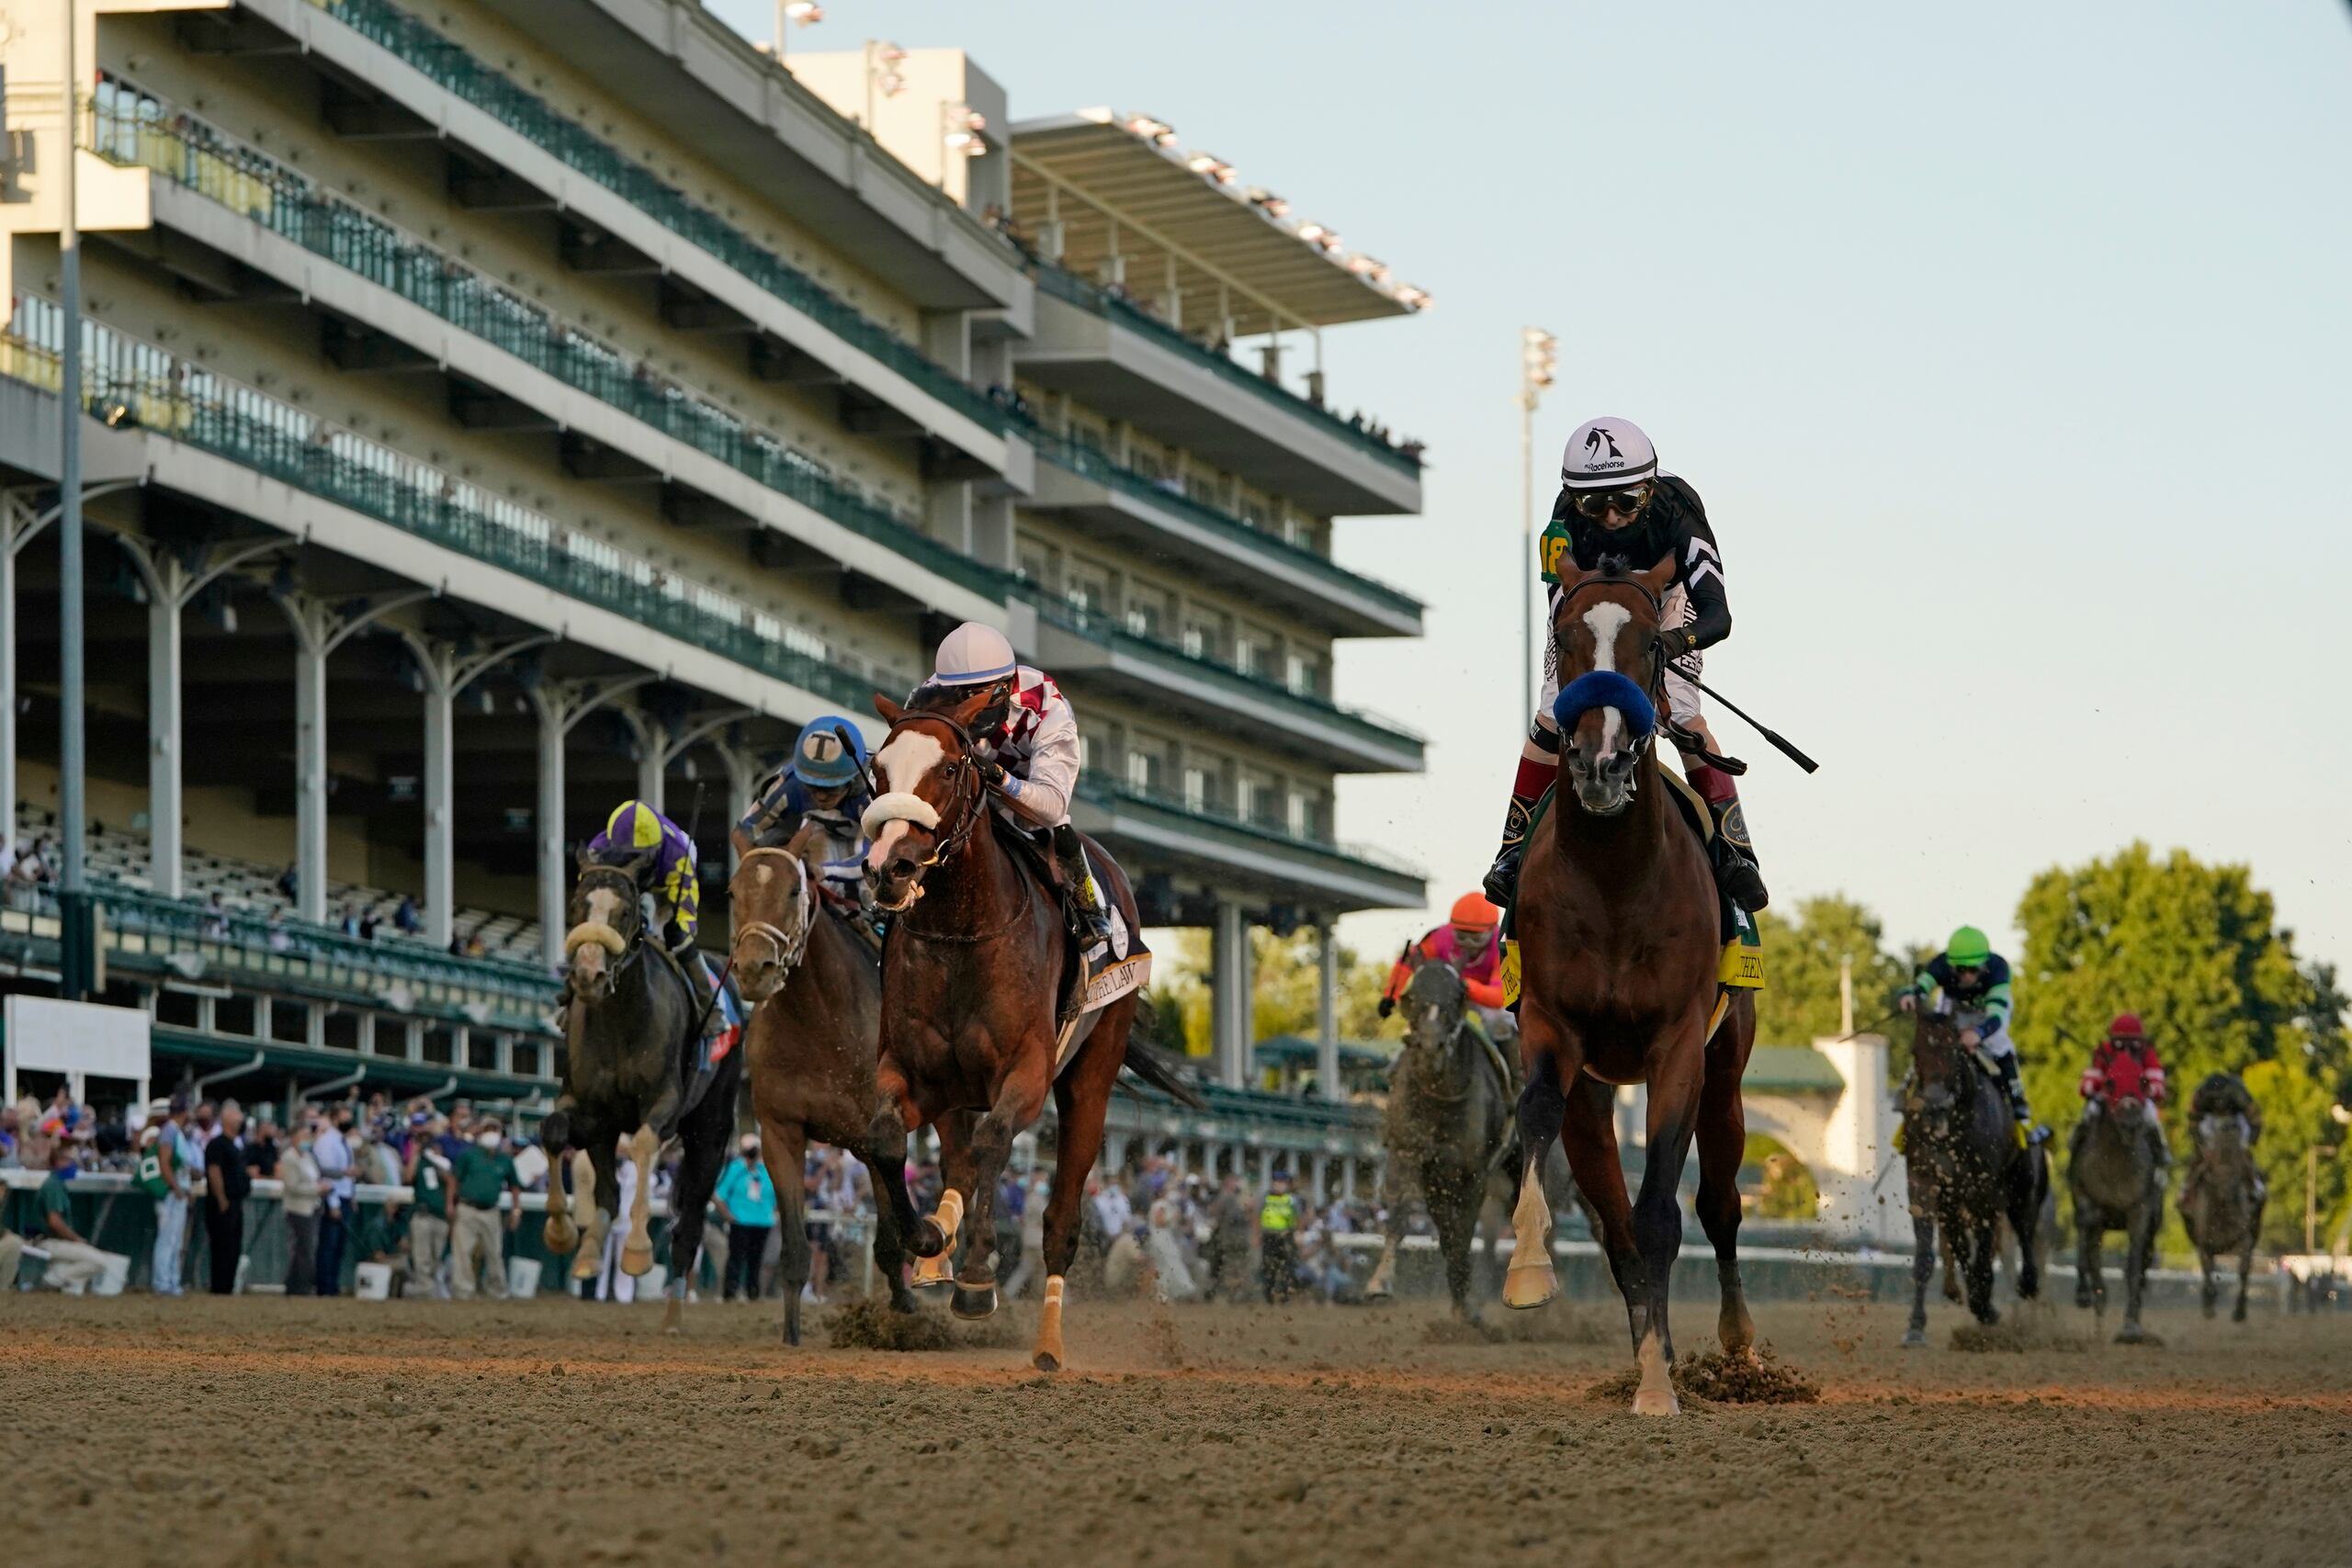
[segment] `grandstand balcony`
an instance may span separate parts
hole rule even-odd
[[[437,142],[452,150],[451,195],[459,204],[491,211],[561,213],[571,260],[594,252],[599,269],[652,272],[673,285],[664,303],[688,329],[729,331],[767,343],[801,379],[852,387],[994,472],[1001,469],[1003,415],[970,380],[960,344],[944,344],[948,364],[842,299],[727,215],[696,199],[498,66],[389,0],[243,0],[182,22],[190,49],[214,55],[277,55],[319,78],[324,136]],[[976,221],[946,207],[903,169],[861,146],[862,137],[715,18],[599,0],[536,17],[529,4],[491,3],[482,8],[523,26],[537,46],[617,91],[655,123],[695,127],[695,152],[857,257],[861,269],[926,310],[952,313],[1003,306],[1017,286],[1016,259]]]
[[[1373,848],[1297,830],[1272,817],[1239,817],[1176,795],[1149,791],[1090,772],[1080,775],[1072,819],[1129,864],[1147,864],[1164,874],[1179,874],[1278,903],[1340,913],[1361,908],[1417,908],[1426,897],[1425,874],[1409,863]],[[1175,911],[1146,909],[1146,923],[1172,923]]]
[[[856,575],[867,592],[967,618],[1001,619],[1002,574],[939,540],[730,408],[680,386],[443,250],[321,188],[283,164],[127,83],[101,83],[88,134],[93,150],[119,166],[148,173],[158,242],[148,255],[199,298],[239,299],[257,278],[300,299],[318,322],[328,359],[347,373],[437,374],[447,382],[447,404],[460,424],[560,431],[563,462],[577,476],[662,482],[669,515],[739,520]]]
[[[1057,600],[1032,586],[1024,599],[1038,621],[1035,642],[1040,663],[1074,689],[1100,689],[1145,707],[1164,707],[1216,733],[1246,733],[1275,752],[1340,771],[1419,772],[1424,764],[1424,739],[1396,721],[1341,705],[1323,694],[1253,672],[1173,640],[1149,636],[1108,615]]]
[[[1419,636],[1423,605],[1409,594],[1193,498],[1178,487],[1125,467],[1086,440],[1031,426],[1024,434],[1046,466],[1038,471],[1035,492],[1022,504],[1035,512],[1066,513],[1088,525],[1094,536],[1125,544],[1319,629],[1340,636]]]

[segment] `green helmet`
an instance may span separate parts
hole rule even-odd
[[[1955,967],[1982,967],[1991,955],[1989,941],[1981,930],[1973,926],[1963,925],[1955,930],[1948,942],[1945,955],[1949,963]]]

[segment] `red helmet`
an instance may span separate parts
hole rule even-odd
[[[2108,1031],[2109,1037],[2113,1040],[2144,1041],[2147,1037],[2138,1014],[2126,1012],[2116,1015]]]
[[[1498,926],[1501,911],[1481,893],[1472,892],[1464,895],[1454,902],[1451,913],[1451,922],[1455,928],[1467,931],[1494,931]]]

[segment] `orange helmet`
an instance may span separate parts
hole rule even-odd
[[[1454,928],[1471,931],[1493,931],[1498,927],[1500,916],[1498,907],[1482,894],[1475,891],[1464,895],[1454,902],[1451,913],[1451,923]]]

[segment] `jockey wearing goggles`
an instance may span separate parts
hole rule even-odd
[[[2160,1107],[2167,1092],[2163,1064],[2138,1015],[2123,1012],[2113,1019],[2104,1039],[2095,1048],[2077,1088],[2086,1103],[2086,1118],[2104,1114],[2108,1105],[2116,1100],[2137,1100],[2141,1111],[2141,1124],[2157,1167],[2169,1167],[2171,1154],[2162,1128]],[[2082,1127],[2078,1124],[2076,1137],[2078,1143]]]
[[[1108,913],[1069,812],[1080,767],[1079,731],[1073,709],[1054,681],[1039,670],[1018,662],[1009,640],[996,628],[974,621],[958,626],[941,642],[928,686],[974,688],[1010,680],[1012,691],[1005,708],[983,716],[972,737],[993,749],[982,770],[998,796],[998,808],[1019,826],[1032,831],[1047,830],[1063,870],[1066,908],[1086,948],[1108,942],[1112,934]]]
[[[1404,950],[1395,964],[1376,1011],[1383,1020],[1391,1016],[1419,963],[1432,960],[1451,964],[1464,979],[1466,1001],[1476,1010],[1491,1038],[1504,1041],[1516,1036],[1516,1020],[1505,1010],[1498,941],[1499,909],[1481,893],[1470,892],[1457,899],[1451,909],[1449,923],[1429,931]]]
[[[587,855],[601,863],[624,866],[637,863],[639,893],[653,905],[648,928],[677,960],[681,969],[700,987],[695,1004],[704,1010],[707,1061],[713,1065],[726,1055],[741,1033],[741,1010],[695,944],[698,923],[699,885],[696,847],[687,834],[653,806],[632,798],[616,808],[604,829],[587,845]],[[708,1005],[715,992],[718,1005]]]
[[[1940,993],[1943,1010],[1951,1012],[1961,1027],[1960,1043],[1978,1052],[1998,1070],[2010,1100],[2014,1118],[2021,1126],[2030,1122],[2030,1113],[2007,1024],[2013,1007],[2010,967],[2004,957],[1991,950],[1988,939],[1979,928],[1963,925],[1953,931],[1945,951],[1927,963],[1896,998],[1900,1011],[1911,1013],[1926,999]]]
[[[843,716],[827,716],[811,721],[797,738],[790,761],[761,782],[751,808],[734,829],[733,840],[739,855],[761,845],[781,846],[806,827],[811,833],[802,851],[831,890],[854,903],[863,886],[865,840],[860,822],[872,798],[865,742],[856,724]]]
[[[1699,495],[1686,480],[1660,470],[1654,447],[1645,434],[1628,421],[1604,417],[1588,422],[1573,433],[1563,454],[1561,491],[1538,548],[1547,594],[1547,627],[1562,599],[1562,577],[1596,568],[1604,555],[1625,557],[1642,570],[1672,554],[1676,570],[1663,604],[1657,648],[1664,665],[1664,695],[1674,727],[1698,737],[1706,750],[1719,754],[1692,681],[1701,671],[1700,651],[1726,638],[1731,628],[1722,559]],[[1513,785],[1501,849],[1483,885],[1497,904],[1511,902],[1533,806],[1557,775],[1562,740],[1553,711],[1560,689],[1556,645],[1547,630],[1544,644],[1542,689]],[[1719,888],[1729,901],[1750,913],[1766,908],[1770,897],[1758,872],[1733,776],[1687,755],[1684,772],[1714,817],[1713,867]]]

